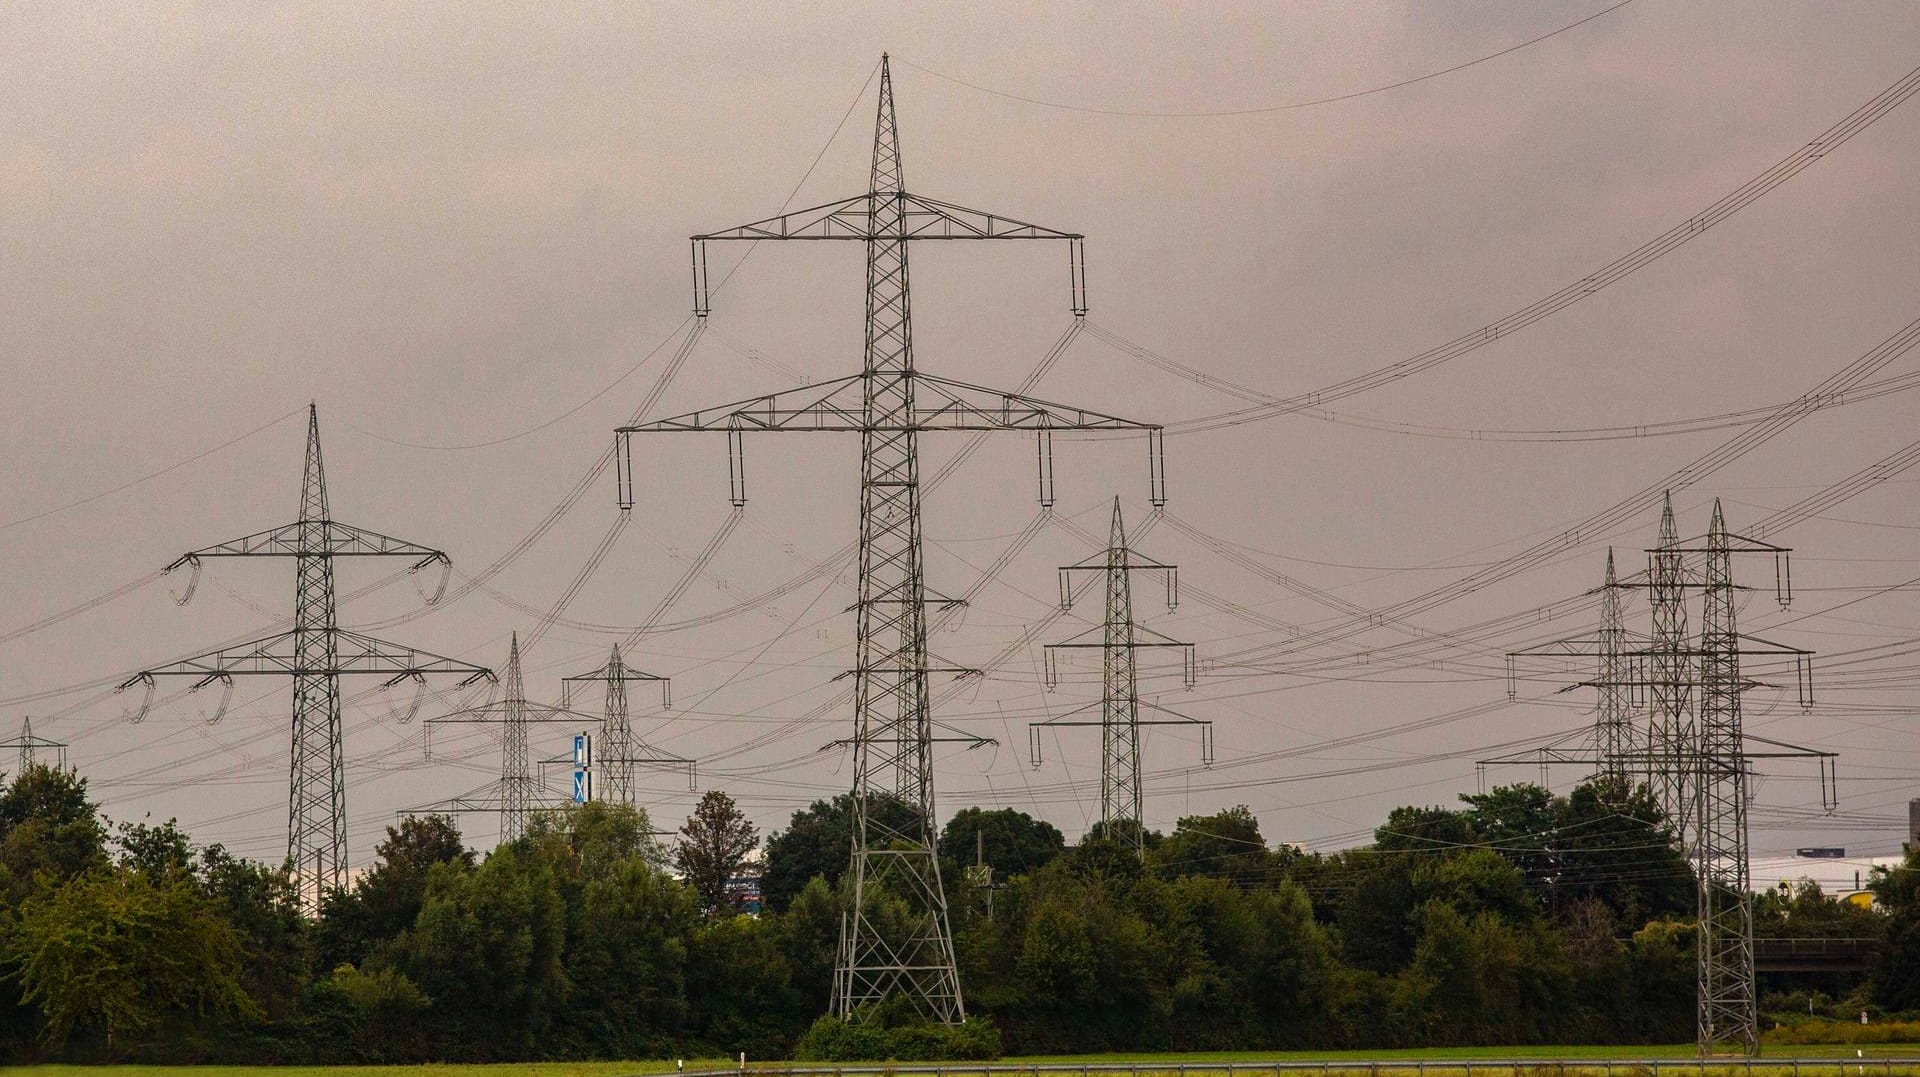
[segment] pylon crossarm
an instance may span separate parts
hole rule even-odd
[[[196,676],[206,680],[246,675],[322,674],[326,675],[377,674],[400,678],[429,674],[465,674],[458,688],[494,678],[490,669],[343,630],[334,631],[338,648],[333,666],[312,669],[303,659],[296,642],[297,632],[282,633],[146,670],[126,680],[121,689],[162,676]]]
[[[866,376],[855,375],[760,396],[615,430],[617,434],[704,431],[822,432],[991,431],[1014,430],[1158,431],[1162,427],[1078,407],[916,372],[909,375],[918,391],[914,409],[905,421],[876,421],[865,414]]]
[[[691,237],[696,244],[707,241],[787,239],[867,239],[871,233],[871,193],[850,197]]]
[[[900,207],[903,226],[874,230],[876,194],[867,193],[692,237],[693,242],[740,240],[932,240],[1085,239],[1082,234],[1065,232],[1001,215],[904,192],[889,195]]]
[[[937,719],[932,719],[929,726],[938,732],[925,738],[927,743],[958,743],[967,745],[969,751],[983,747],[998,746],[999,739],[972,734]],[[841,750],[854,746],[857,738],[840,738],[822,745],[817,751],[822,752]]]
[[[493,703],[466,708],[428,719],[428,724],[497,724],[512,716],[516,720],[532,723],[539,722],[577,723],[600,721],[599,717],[564,708],[518,700],[501,700]]]
[[[1729,533],[1718,538],[1708,535],[1661,545],[1647,549],[1649,553],[1758,553],[1783,554],[1791,552],[1791,548],[1773,544],[1754,538]]]
[[[444,552],[335,521],[323,521],[324,530],[316,547],[306,529],[312,522],[288,524],[183,554],[168,566],[169,571],[207,557],[238,556],[410,556],[420,559],[422,564],[449,561]]]
[[[1129,548],[1119,550],[1119,564],[1109,565],[1109,551],[1105,549],[1097,551],[1080,561],[1058,567],[1062,573],[1073,571],[1090,571],[1105,572],[1114,567],[1130,571],[1157,571],[1176,572],[1178,567],[1151,560]]]
[[[1136,649],[1155,648],[1191,648],[1191,643],[1175,640],[1137,622],[1133,625],[1134,639],[1123,646]],[[1066,640],[1045,644],[1044,649],[1103,649],[1111,645],[1105,639],[1105,625],[1096,625]]]
[[[1810,748],[1759,736],[1749,733],[1743,735],[1743,742],[1763,744],[1775,750],[1758,752],[1743,750],[1742,754],[1745,759],[1776,759],[1799,758],[1836,759],[1838,753],[1832,751]]]

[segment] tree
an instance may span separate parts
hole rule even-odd
[[[35,765],[18,774],[0,797],[0,896],[7,905],[16,905],[37,888],[37,875],[57,884],[106,863],[107,834],[87,793],[86,781],[71,771]]]
[[[1173,877],[1193,875],[1225,878],[1237,885],[1247,887],[1258,885],[1267,879],[1270,857],[1256,818],[1247,806],[1240,805],[1212,815],[1180,817],[1174,832],[1154,850],[1152,859],[1164,874]]]
[[[759,843],[756,829],[727,794],[718,789],[706,792],[681,829],[681,839],[675,853],[676,864],[686,881],[694,890],[708,916],[730,912],[732,903],[728,894],[728,884]]]
[[[45,1018],[43,1041],[57,1048],[77,1029],[100,1030],[111,1053],[118,1037],[151,1030],[176,1014],[212,1019],[254,1014],[254,1004],[241,987],[239,976],[240,947],[232,929],[187,878],[155,879],[141,873],[102,867],[25,903],[8,944],[9,956],[17,963],[25,1000],[38,1004]]]
[[[516,1060],[533,1056],[563,1010],[568,984],[564,961],[568,909],[552,864],[527,842],[511,842],[495,850],[477,869],[466,869],[457,862],[441,863],[428,870],[426,895],[413,929],[403,937],[402,971],[432,999],[448,1049],[478,1060]]]
[[[397,826],[386,827],[386,838],[376,845],[376,864],[359,879],[351,891],[329,891],[322,900],[317,955],[323,970],[342,964],[359,964],[413,925],[422,908],[429,874],[436,865],[451,863],[469,869],[474,863],[474,853],[466,848],[456,824],[446,815],[409,816]]]
[[[971,806],[958,812],[943,827],[938,843],[939,854],[946,863],[971,866],[978,850],[1000,878],[1029,873],[1044,866],[1063,853],[1065,846],[1064,837],[1054,825],[1012,808],[991,811]]]
[[[817,875],[832,889],[849,866],[851,860],[853,795],[841,794],[829,800],[817,800],[807,808],[792,814],[788,829],[771,833],[767,840],[761,887],[763,903],[771,911],[780,912]],[[904,830],[913,820],[913,810],[896,798],[886,794],[870,794],[867,807],[870,818],[888,827]]]
[[[1888,915],[1884,945],[1870,981],[1875,1001],[1889,1010],[1920,1009],[1920,845],[1910,849],[1903,864],[1891,869],[1875,869],[1870,887]]]

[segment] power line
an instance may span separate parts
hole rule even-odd
[[[1308,100],[1268,106],[1220,110],[1174,111],[1128,110],[1067,104],[995,89],[933,70],[907,60],[901,63],[934,77],[997,97],[1064,111],[1120,117],[1145,118],[1215,118],[1270,114],[1310,108],[1372,96],[1439,78],[1497,59],[1572,30],[1627,6],[1632,0],[1621,1],[1567,25],[1489,54],[1421,75],[1366,89]]]

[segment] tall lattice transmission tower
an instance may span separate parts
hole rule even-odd
[[[39,763],[39,752],[51,750],[55,755],[57,769],[65,770],[67,765],[66,749],[70,746],[64,742],[37,736],[33,732],[30,715],[23,719],[20,733],[16,738],[6,741],[0,741],[0,751],[16,750],[18,754],[18,767],[15,773],[16,777]]]
[[[745,500],[740,438],[745,430],[857,432],[862,440],[854,681],[852,903],[844,914],[830,1012],[848,1020],[862,1019],[886,999],[904,995],[926,1018],[954,1024],[966,1017],[935,845],[935,810],[918,436],[923,431],[1029,430],[1039,437],[1042,499],[1051,497],[1050,440],[1054,430],[1133,430],[1147,433],[1151,499],[1165,501],[1159,427],[930,375],[914,368],[908,248],[920,241],[1055,240],[1068,245],[1072,313],[1087,311],[1082,236],[909,193],[906,188],[890,67],[882,56],[869,188],[853,197],[692,238],[695,315],[710,313],[706,245],[721,241],[849,241],[865,244],[866,268],[864,367],[851,376],[619,430],[616,472],[623,509],[633,504],[630,436],[645,432],[727,431],[733,500]],[[873,896],[884,891],[907,903],[903,926],[870,915]],[[868,808],[874,795],[896,795],[908,809],[902,826]]]
[[[542,805],[541,787],[533,772],[529,755],[529,725],[548,723],[572,723],[587,717],[567,709],[529,700],[525,690],[517,632],[512,633],[508,658],[503,674],[500,698],[482,705],[457,710],[426,720],[429,727],[463,724],[499,725],[502,749],[500,778],[490,786],[431,806],[409,810],[406,814],[499,813],[501,843],[514,840],[525,833],[531,812]]]
[[[1689,781],[1694,770],[1690,759],[1694,736],[1693,694],[1695,653],[1689,636],[1685,601],[1688,587],[1684,553],[1677,549],[1678,536],[1670,494],[1664,495],[1656,546],[1648,551],[1647,585],[1652,619],[1652,634],[1646,657],[1650,670],[1651,705],[1647,729],[1649,754],[1663,762],[1654,773],[1660,804],[1678,834],[1690,835],[1694,803]]]
[[[1634,655],[1646,641],[1626,630],[1619,597],[1627,585],[1618,579],[1613,549],[1607,549],[1604,580],[1599,589],[1599,624],[1594,632],[1555,640],[1507,653],[1507,698],[1516,698],[1516,664],[1519,659],[1531,657],[1562,657],[1591,658],[1594,662],[1594,677],[1567,687],[1594,687],[1597,697],[1593,724],[1577,738],[1587,742],[1583,748],[1572,734],[1537,750],[1481,761],[1481,767],[1530,759],[1544,767],[1557,763],[1591,764],[1593,773],[1624,784],[1645,771],[1646,750],[1634,731],[1632,693]]]
[[[1661,542],[1653,556],[1701,557],[1702,617],[1697,649],[1698,720],[1686,761],[1692,802],[1693,856],[1698,892],[1697,955],[1697,1042],[1704,1055],[1730,1047],[1750,1055],[1758,1052],[1758,1023],[1749,868],[1748,799],[1752,761],[1757,758],[1817,754],[1828,767],[1831,753],[1811,753],[1744,733],[1741,694],[1761,683],[1741,674],[1742,656],[1789,658],[1794,662],[1800,705],[1812,707],[1811,652],[1740,634],[1736,627],[1736,590],[1731,561],[1735,554],[1770,554],[1776,565],[1776,598],[1783,608],[1792,600],[1787,548],[1728,532],[1720,502],[1716,499],[1705,539]],[[1790,752],[1754,752],[1747,742],[1758,741]]]
[[[1616,647],[1595,686],[1603,692],[1650,689],[1655,707],[1645,748],[1616,753],[1608,766],[1619,773],[1647,775],[1665,799],[1679,795],[1682,814],[1668,818],[1693,867],[1697,889],[1697,1045],[1704,1056],[1732,1048],[1751,1055],[1758,1046],[1747,810],[1753,764],[1758,760],[1813,759],[1819,766],[1823,807],[1834,809],[1834,753],[1751,735],[1742,726],[1741,693],[1763,684],[1741,673],[1743,655],[1792,662],[1800,706],[1812,707],[1811,652],[1737,632],[1732,560],[1735,554],[1770,554],[1775,560],[1776,598],[1783,608],[1791,601],[1789,549],[1728,532],[1718,499],[1705,537],[1680,541],[1669,499],[1663,506],[1658,543],[1650,549],[1646,576],[1614,583],[1616,587],[1645,586],[1654,597],[1653,632],[1643,647]],[[1604,654],[1599,636],[1532,648],[1519,654]],[[1691,590],[1702,594],[1699,637],[1685,635],[1685,594]],[[1603,755],[1546,751],[1539,762],[1601,763]],[[1698,700],[1697,721],[1688,701]],[[1621,628],[1620,643],[1631,640]],[[1483,763],[1514,762],[1508,757]]]
[[[1181,653],[1184,684],[1191,688],[1195,681],[1194,647],[1136,622],[1133,611],[1131,583],[1134,572],[1159,573],[1165,578],[1168,611],[1177,608],[1177,567],[1154,561],[1128,546],[1119,497],[1115,497],[1107,548],[1077,563],[1060,567],[1061,606],[1071,608],[1076,573],[1100,573],[1106,593],[1103,623],[1064,641],[1046,645],[1046,681],[1050,688],[1059,682],[1056,654],[1062,650],[1099,649],[1103,658],[1101,701],[1028,726],[1032,765],[1039,767],[1042,729],[1092,725],[1101,729],[1101,833],[1109,839],[1132,845],[1137,855],[1144,855],[1144,790],[1141,773],[1140,727],[1150,725],[1184,725],[1198,728],[1203,766],[1213,763],[1211,724],[1139,699],[1137,652],[1143,649],[1175,649]],[[1097,708],[1098,719],[1079,717]]]
[[[457,674],[462,687],[494,676],[485,668],[341,629],[337,621],[334,560],[352,556],[391,556],[413,559],[413,570],[450,563],[440,551],[344,524],[331,518],[315,407],[310,406],[300,514],[292,523],[183,554],[167,570],[190,567],[197,576],[203,559],[217,557],[292,557],[297,569],[293,629],[140,672],[119,687],[145,683],[150,704],[156,677],[191,676],[199,687],[219,681],[230,690],[236,676],[289,676],[293,683],[291,772],[287,856],[302,909],[312,914],[326,891],[346,885],[347,847],[340,677],[347,675],[379,675],[389,687],[409,680],[423,684],[426,674]]]
[[[662,706],[671,706],[670,680],[625,665],[619,646],[615,644],[606,663],[588,672],[563,678],[563,705],[570,707],[574,684],[605,683],[605,703],[600,725],[600,739],[593,756],[597,799],[629,806],[635,805],[635,766],[659,766],[686,767],[690,785],[694,776],[694,761],[657,750],[633,733],[629,711],[628,684],[651,683],[660,685]]]

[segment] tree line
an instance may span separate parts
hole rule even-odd
[[[597,803],[537,814],[525,836],[478,855],[447,816],[411,817],[388,829],[371,865],[306,919],[285,871],[197,844],[174,823],[110,823],[75,773],[34,766],[0,790],[0,1050],[7,1061],[58,1059],[272,1064],[731,1056],[973,1054],[1687,1041],[1693,1027],[1692,877],[1648,791],[1599,781],[1559,796],[1526,784],[1463,797],[1461,806],[1396,809],[1367,846],[1323,855],[1270,844],[1246,807],[1182,819],[1169,834],[1092,833],[1071,847],[1055,827],[1015,810],[961,809],[938,838],[970,1024],[960,1036],[934,1035],[891,1013],[854,1032],[819,1019],[829,996],[850,842],[850,796],[814,802],[765,840],[760,914],[742,915],[736,886],[760,838],[725,793],[706,793],[668,851],[641,810]],[[1755,898],[1760,933],[1882,939],[1880,963],[1868,976],[1768,981],[1770,1007],[1787,1011],[1920,1010],[1920,857],[1874,880],[1883,911],[1868,912],[1807,889]]]

